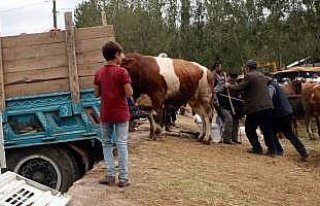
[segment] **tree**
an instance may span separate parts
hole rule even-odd
[[[320,1],[314,0],[292,0],[288,1],[258,0],[177,0],[91,0],[79,4],[75,11],[76,27],[92,26],[101,24],[100,10],[105,10],[109,24],[113,24],[117,41],[121,43],[127,53],[134,51],[150,55],[157,55],[162,52],[168,53],[170,57],[180,58],[201,63],[209,67],[216,61],[221,61],[225,69],[238,71],[243,63],[248,59],[264,60],[271,61],[277,60],[280,67],[310,55],[315,59],[320,58]]]
[[[86,1],[81,3],[76,7],[75,12],[75,23],[77,27],[87,27],[101,25],[102,22],[101,17],[101,8],[97,3],[96,1]]]

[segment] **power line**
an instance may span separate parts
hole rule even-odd
[[[0,10],[0,14],[10,12],[15,10],[22,9],[34,6],[39,5],[50,2],[49,0],[44,0],[46,1],[39,3],[41,2],[32,4],[22,6],[9,9],[1,11]]]

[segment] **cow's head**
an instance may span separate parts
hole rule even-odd
[[[301,94],[302,88],[302,82],[300,81],[301,80],[296,79],[292,80],[292,86],[295,93],[296,94]]]
[[[136,67],[137,69],[139,65],[137,65],[143,61],[143,56],[137,53],[129,53],[127,54],[126,54],[122,61],[121,66],[128,70],[129,74],[136,72]]]

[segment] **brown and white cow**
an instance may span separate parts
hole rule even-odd
[[[121,66],[127,69],[131,77],[135,100],[142,96],[145,99],[150,98],[152,105],[152,112],[150,112],[150,136],[154,139],[162,132],[163,120],[163,106],[168,104],[178,108],[187,102],[194,109],[195,113],[199,114],[204,122],[202,130],[199,136],[206,143],[210,143],[211,133],[210,123],[212,119],[212,109],[211,105],[212,97],[213,74],[205,67],[193,62],[189,62],[184,60],[159,57],[146,56],[136,53],[128,53],[124,59]]]

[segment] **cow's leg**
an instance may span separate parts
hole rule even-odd
[[[156,122],[158,121],[156,121],[158,117],[156,116],[158,116],[157,112],[153,111],[151,111],[148,116],[147,118],[148,118],[150,125],[150,131],[149,138],[152,140],[156,140],[156,139],[162,131],[162,130],[161,126]]]
[[[202,129],[200,134],[199,137],[199,138],[202,142],[206,134],[206,129],[208,126],[205,120],[205,116],[202,114],[199,116],[201,117],[202,125]]]
[[[211,136],[211,120],[210,116],[211,112],[207,110],[202,106],[195,108],[193,108],[196,113],[199,114],[202,120],[202,130],[198,138],[204,143],[206,144],[210,144]]]
[[[309,136],[310,139],[313,140],[314,140],[314,136],[312,130],[312,116],[306,115],[305,117],[305,121],[307,132]]]
[[[319,139],[320,137],[320,123],[319,116],[315,116],[317,126],[318,134]]]
[[[157,92],[152,95],[147,95],[150,97],[152,104],[153,110],[149,113],[148,118],[148,119],[150,123],[150,139],[155,140],[162,132],[163,131],[161,125],[162,125],[163,113],[163,103],[164,95],[160,94],[162,93]]]
[[[148,120],[150,125],[150,130],[149,137],[150,139],[154,139],[155,133],[155,122],[153,117],[152,112],[150,112],[147,117]]]
[[[205,130],[205,136],[203,140],[203,144],[204,143],[209,145],[211,140],[211,128],[210,119],[207,113],[204,117],[205,120],[203,121],[206,123],[206,127],[202,128]]]

